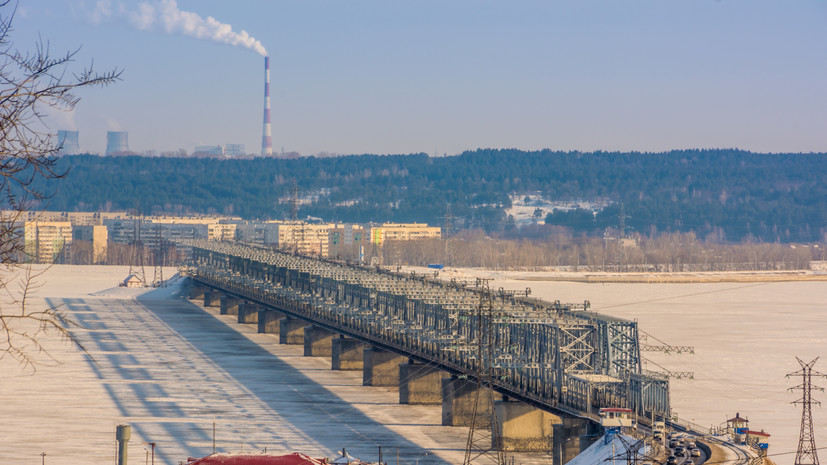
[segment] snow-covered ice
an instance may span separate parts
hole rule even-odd
[[[532,297],[567,302],[591,301],[591,310],[638,321],[641,329],[672,345],[694,346],[695,355],[666,355],[646,351],[642,355],[673,371],[693,371],[695,380],[671,380],[671,399],[673,411],[683,419],[707,426],[720,425],[738,412],[750,420],[750,428],[771,433],[769,454],[780,465],[792,464],[797,447],[802,408],[789,404],[800,397],[801,392],[789,392],[788,388],[800,385],[801,378],[786,378],[786,374],[800,369],[795,356],[807,362],[821,355],[815,369],[827,374],[827,282],[769,282],[681,284],[594,284],[541,280],[544,273],[521,273],[533,280],[507,279],[508,274],[486,273],[500,275],[490,285],[495,288],[519,289],[532,288]],[[827,445],[827,409],[813,406],[816,446]],[[827,395],[814,391],[814,399],[827,401]],[[813,379],[815,384],[827,387],[827,379]]]
[[[44,277],[35,305],[59,305],[84,327],[75,332],[87,349],[86,354],[52,336],[44,339],[49,350],[62,364],[41,366],[33,375],[7,359],[0,362],[0,406],[0,464],[40,464],[42,451],[48,464],[113,464],[116,449],[115,429],[118,424],[132,425],[132,437],[129,443],[130,464],[145,463],[150,441],[156,443],[156,463],[176,464],[190,457],[202,457],[213,451],[213,421],[217,452],[266,451],[278,453],[298,451],[313,456],[333,456],[344,446],[351,455],[376,462],[380,445],[386,462],[405,464],[462,463],[468,428],[442,427],[440,406],[400,405],[398,390],[362,386],[362,372],[331,371],[329,357],[304,357],[302,346],[279,345],[274,335],[258,334],[256,325],[239,325],[235,316],[219,315],[216,308],[207,309],[176,297],[177,287],[148,290],[115,287],[127,275],[128,267],[84,267],[54,266]],[[546,454],[519,457],[515,463],[538,463],[546,459]]]
[[[114,430],[117,424],[131,424],[130,463],[143,463],[148,447],[143,442],[157,442],[157,462],[175,464],[189,456],[202,456],[212,452],[212,424],[215,417],[217,450],[229,452],[284,449],[331,456],[342,446],[363,459],[375,460],[380,443],[386,459],[394,463],[398,446],[402,463],[461,463],[467,428],[441,428],[439,407],[399,405],[396,390],[361,386],[361,372],[331,372],[329,358],[302,357],[302,347],[278,345],[272,335],[257,334],[254,325],[234,325],[234,317],[217,315],[217,309],[205,309],[174,297],[175,288],[147,290],[118,288],[116,283],[127,275],[128,267],[84,267],[54,266],[44,278],[35,303],[61,305],[85,326],[78,334],[88,348],[88,355],[54,337],[46,339],[48,349],[62,364],[41,366],[33,376],[8,359],[0,361],[0,464],[40,464],[42,451],[48,464],[112,463],[115,452]],[[795,355],[807,361],[822,356],[815,368],[827,373],[827,282],[668,284],[596,284],[520,280],[501,276],[492,286],[520,289],[531,286],[534,297],[572,302],[590,301],[594,310],[640,321],[640,328],[671,344],[695,346],[695,355],[665,356],[655,353],[643,354],[673,371],[695,371],[695,381],[672,380],[672,406],[681,417],[703,425],[718,425],[737,412],[751,420],[751,427],[772,433],[770,455],[796,450],[801,408],[789,404],[799,396],[786,390],[801,381],[784,377],[798,368]],[[827,441],[827,409],[813,407],[817,446]],[[773,456],[779,465],[792,463],[794,454]],[[823,393],[814,392],[815,399],[826,400]]]

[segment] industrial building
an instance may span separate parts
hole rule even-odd
[[[244,144],[226,144],[224,148],[224,155],[227,157],[238,157],[246,155],[245,148]]]

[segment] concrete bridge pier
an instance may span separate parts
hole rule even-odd
[[[189,293],[189,300],[199,300],[204,298],[204,294],[210,290],[210,288],[202,285],[197,284],[190,280]]]
[[[364,366],[364,356],[365,344],[355,339],[342,337],[332,339],[331,350],[331,370],[346,370],[350,371],[363,370]]]
[[[258,324],[258,317],[260,306],[257,304],[248,302],[238,305],[238,323],[245,324]]]
[[[544,452],[552,450],[555,426],[562,423],[562,419],[558,416],[525,403],[521,402],[503,400],[495,403],[498,421],[499,434],[502,440],[503,450],[508,451],[533,452]]]
[[[238,313],[239,306],[244,300],[234,297],[225,295],[220,298],[220,315],[237,315]]]
[[[304,328],[304,356],[327,357],[332,356],[332,343],[335,333],[314,325],[309,325]]]
[[[394,353],[373,347],[363,349],[363,385],[368,386],[398,387],[399,383],[399,365],[407,362],[408,358]]]
[[[287,317],[283,314],[274,310],[261,307],[260,306],[258,316],[258,333],[279,334],[280,324],[280,321]]]
[[[554,424],[553,429],[553,465],[563,465],[575,457],[589,446],[597,436],[590,435],[589,421],[584,419],[566,416],[562,416],[560,423]]]
[[[453,376],[442,379],[442,426],[470,426],[473,420],[475,395],[480,388],[476,382],[464,379]],[[491,408],[490,403],[486,401],[488,392],[482,391],[480,395],[479,411],[477,417],[477,427],[490,427],[490,420]],[[495,401],[501,399],[501,394],[494,393]]]
[[[448,375],[443,371],[431,366],[419,363],[406,363],[399,365],[399,400],[400,404],[409,404],[438,405],[442,404],[442,379]]]
[[[305,321],[288,317],[279,321],[279,343],[284,344],[299,345],[304,343],[304,329],[307,324]]]
[[[204,307],[220,307],[220,299],[224,294],[220,291],[215,290],[211,290],[204,293]]]

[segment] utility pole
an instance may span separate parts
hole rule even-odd
[[[802,376],[802,384],[788,389],[791,391],[796,390],[802,390],[802,397],[792,403],[802,405],[802,416],[799,443],[794,465],[819,465],[815,443],[811,406],[814,404],[820,405],[820,402],[812,399],[811,392],[814,389],[824,391],[821,387],[812,385],[812,377],[827,377],[827,375],[813,371],[813,366],[819,357],[806,364],[796,356],[796,359],[802,368],[795,372],[787,374],[788,378],[792,376]]]

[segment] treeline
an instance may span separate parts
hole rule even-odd
[[[579,240],[541,242],[529,240],[494,239],[481,231],[465,232],[447,240],[439,239],[388,242],[378,253],[384,266],[426,266],[432,263],[440,263],[457,267],[475,267],[506,270],[539,270],[551,267],[570,269],[574,271],[649,272],[803,270],[809,269],[811,260],[823,259],[823,245],[787,245],[775,243],[754,243],[724,244],[700,240],[694,233],[665,233],[653,238],[644,237],[620,241],[608,238],[583,238]]]
[[[313,216],[329,221],[364,222],[424,222],[443,225],[449,217],[453,229],[479,229],[500,237],[525,238],[527,234],[546,234],[547,230],[518,229],[506,213],[512,194],[532,194],[556,201],[599,200],[611,205],[598,212],[584,210],[554,211],[544,219],[548,224],[559,226],[575,236],[602,237],[608,227],[618,228],[622,204],[628,232],[654,237],[660,233],[693,232],[703,240],[721,242],[815,242],[824,240],[827,229],[827,184],[821,180],[827,169],[826,154],[759,154],[735,150],[691,150],[656,153],[560,152],[480,149],[452,157],[434,158],[421,154],[391,156],[367,155],[320,158],[231,160],[209,159],[76,156],[63,158],[60,163],[71,170],[64,179],[33,187],[54,194],[42,208],[73,211],[138,209],[145,214],[231,214],[250,219],[290,218],[293,178],[298,188],[299,217]]]

